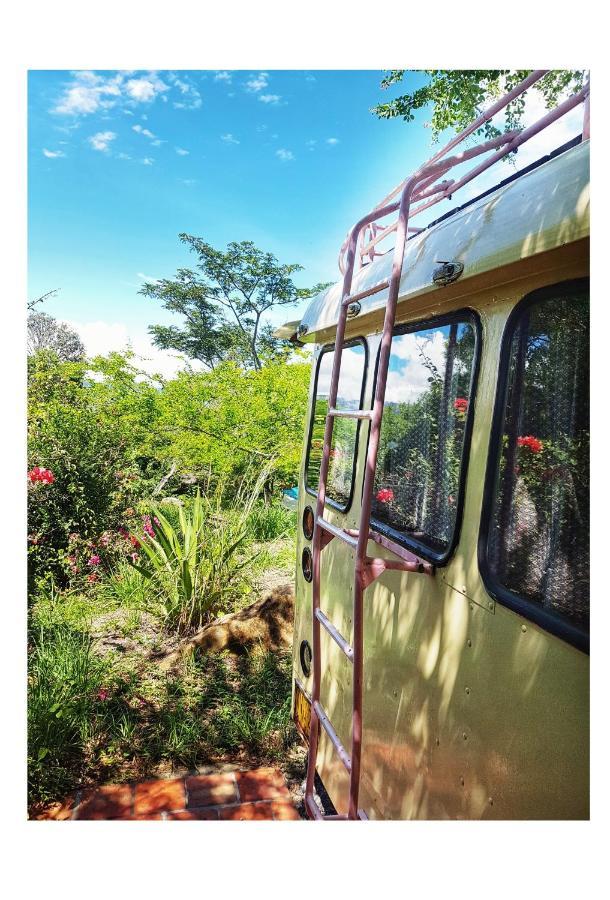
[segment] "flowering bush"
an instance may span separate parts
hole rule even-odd
[[[544,446],[542,441],[535,437],[531,436],[521,436],[517,438],[517,446],[526,448],[533,453],[538,453],[542,451]]]
[[[376,494],[376,498],[379,502],[384,503],[391,502],[394,498],[394,493],[392,489],[386,488],[381,488]]]
[[[37,466],[28,472],[28,479],[31,483],[40,482],[47,484],[52,484],[55,480],[53,473],[48,469]]]

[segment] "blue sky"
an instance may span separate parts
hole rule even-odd
[[[306,268],[296,279],[301,287],[338,278],[337,253],[349,226],[430,154],[430,133],[424,126],[428,116],[424,110],[413,123],[379,120],[369,110],[375,103],[421,84],[421,76],[412,73],[402,85],[381,91],[381,71],[268,71],[98,71],[94,72],[32,71],[29,75],[29,298],[58,287],[60,292],[44,306],[49,313],[72,324],[81,332],[90,353],[119,348],[129,339],[137,353],[151,353],[157,365],[163,356],[150,350],[146,326],[172,320],[156,303],[137,294],[143,278],[171,277],[177,268],[195,261],[178,239],[178,232],[191,232],[220,247],[232,240],[250,239],[283,262],[298,262]],[[280,310],[273,321],[296,317],[298,310]],[[168,372],[177,365],[166,357],[162,367]]]

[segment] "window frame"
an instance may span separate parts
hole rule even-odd
[[[336,342],[329,344],[323,345],[316,362],[316,369],[310,410],[306,452],[303,475],[303,482],[306,493],[315,498],[318,496],[319,482],[318,477],[318,489],[314,490],[307,483],[307,474],[308,470],[315,413],[315,405],[316,401],[320,368],[322,359],[325,353],[334,352],[336,346]],[[327,495],[325,499],[325,507],[330,507],[344,514],[348,512],[352,505],[355,488],[359,443],[362,420],[357,420],[353,460],[350,485],[350,491],[346,505],[342,505]],[[369,359],[369,350],[368,343],[365,337],[361,336],[344,342],[342,350],[361,344],[364,349],[364,360],[361,390],[358,409],[362,409],[365,402]]]
[[[545,608],[534,602],[518,595],[500,583],[493,574],[489,560],[489,541],[500,460],[506,408],[512,344],[516,329],[523,313],[541,301],[551,299],[559,294],[574,295],[590,288],[589,277],[558,282],[533,291],[523,296],[512,309],[506,321],[502,336],[495,399],[491,425],[484,483],[478,544],[478,559],[479,569],[486,591],[499,603],[553,635],[560,638],[585,653],[589,653],[589,632],[575,625],[558,613]]]
[[[465,307],[458,310],[417,321],[398,325],[393,329],[392,338],[399,335],[418,332],[462,322],[472,325],[474,331],[475,341],[468,407],[464,432],[464,439],[460,464],[460,475],[457,494],[456,513],[452,536],[445,551],[439,552],[406,532],[399,531],[371,516],[371,528],[438,567],[446,566],[455,550],[459,541],[461,530],[467,475],[469,467],[471,438],[476,407],[476,400],[482,345],[482,329],[480,317],[474,309]],[[380,346],[377,354],[373,385],[373,398],[375,395],[379,363]]]

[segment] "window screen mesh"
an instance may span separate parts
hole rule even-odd
[[[589,606],[589,330],[588,291],[559,295],[523,308],[512,338],[499,470],[496,481],[488,547],[488,560],[494,580],[515,594],[569,618],[577,626],[588,628]]]
[[[336,418],[334,422],[326,495],[341,506],[348,506],[351,493],[359,422],[354,419]],[[317,377],[312,426],[306,469],[306,486],[317,493],[323,448],[323,442],[332,368],[334,359],[334,349],[321,353]],[[364,345],[358,344],[343,348],[337,400],[337,409],[359,409],[362,401],[362,391],[366,356]]]
[[[471,321],[457,321],[452,323],[393,336],[373,498],[373,515],[377,523],[383,523],[394,531],[405,533],[428,545],[435,552],[444,552],[451,543],[455,525],[466,423],[470,401],[475,349],[475,329]]]

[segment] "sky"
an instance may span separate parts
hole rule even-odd
[[[59,292],[43,305],[46,312],[72,325],[82,337],[89,354],[124,348],[129,343],[144,359],[143,368],[171,375],[181,364],[175,354],[154,349],[146,332],[150,324],[178,322],[156,302],[137,294],[143,281],[173,276],[178,267],[193,266],[196,259],[178,239],[179,232],[192,233],[221,248],[231,241],[250,240],[285,263],[300,263],[305,269],[294,278],[300,288],[338,279],[337,253],[350,226],[433,152],[426,109],[418,113],[413,123],[380,120],[370,112],[374,105],[423,84],[423,76],[412,72],[401,85],[381,90],[382,71],[30,71],[28,82],[28,132],[29,300],[55,288]],[[579,132],[577,117],[570,117],[518,153],[518,168]],[[472,191],[472,195],[510,174],[506,166],[499,166]],[[299,317],[303,307],[277,309],[270,319],[275,324]],[[525,121],[543,111],[540,102],[529,103]],[[468,188],[457,202],[468,200]]]

